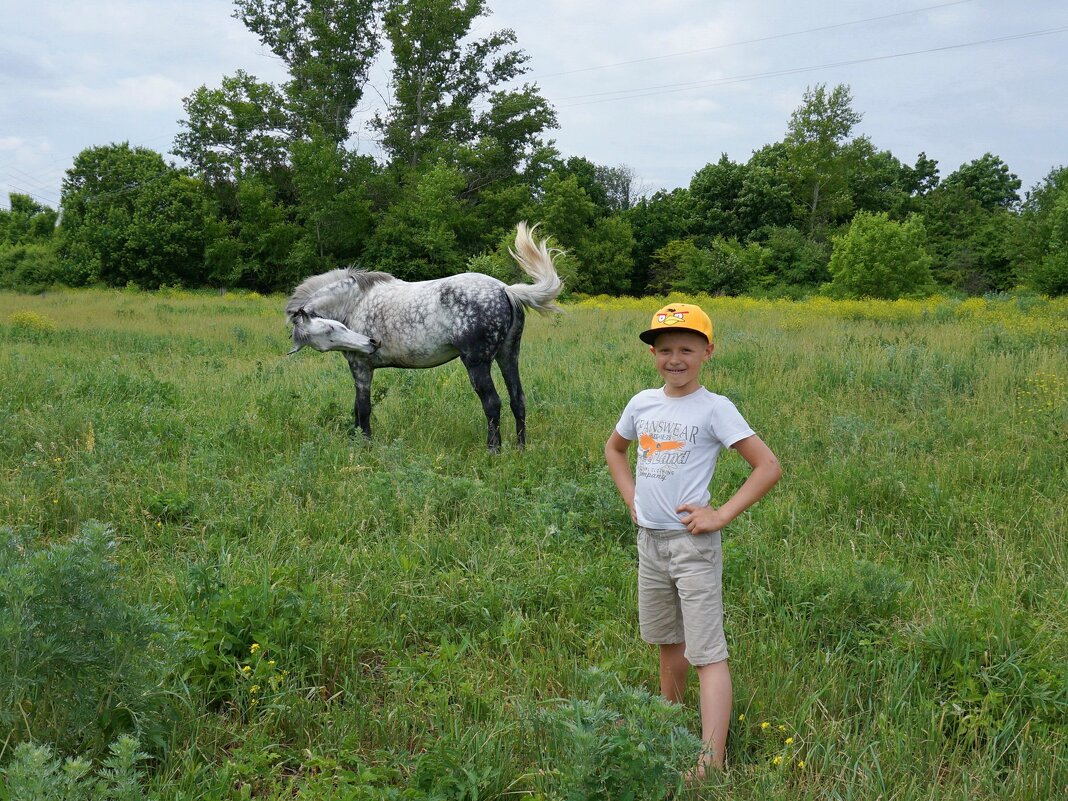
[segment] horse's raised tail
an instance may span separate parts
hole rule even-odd
[[[515,249],[509,248],[509,252],[525,272],[534,280],[534,284],[514,284],[506,287],[507,293],[514,301],[543,313],[560,312],[560,308],[554,301],[563,289],[563,283],[556,271],[553,262],[554,255],[560,251],[548,247],[544,239],[538,242],[533,238],[533,229],[528,229],[526,222],[519,222],[517,226]]]

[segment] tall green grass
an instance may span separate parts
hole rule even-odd
[[[637,638],[633,530],[603,464],[602,447],[628,397],[657,380],[648,352],[635,337],[659,302],[588,300],[553,318],[530,317],[523,345],[529,447],[519,453],[507,410],[503,453],[486,454],[482,411],[459,362],[426,371],[379,370],[374,383],[374,443],[352,435],[353,385],[341,357],[303,352],[290,358],[281,299],[244,295],[82,291],[0,297],[0,521],[36,554],[77,539],[90,520],[111,526],[115,579],[138,609],[152,609],[174,635],[173,652],[160,659],[174,720],[164,741],[147,741],[149,790],[163,798],[622,798],[622,786],[642,787],[636,798],[662,797],[691,759],[697,700],[673,709],[655,700],[655,654]],[[751,799],[1055,799],[1068,784],[1068,577],[1063,488],[1068,485],[1068,306],[1038,299],[896,303],[765,302],[706,298],[716,329],[716,353],[704,376],[707,387],[731,397],[780,458],[786,474],[774,492],[725,532],[725,590],[736,704],[726,773],[700,789],[680,789],[675,797]],[[713,497],[721,502],[745,476],[745,463],[731,453],[721,460]],[[52,575],[12,550],[11,575]],[[0,739],[0,766],[11,764],[19,736]]]

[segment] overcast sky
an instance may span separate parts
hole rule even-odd
[[[921,150],[939,163],[941,177],[989,151],[1001,157],[1029,189],[1055,167],[1068,164],[1068,3],[1063,0],[879,0],[541,0],[489,0],[492,15],[477,22],[476,36],[511,27],[530,59],[527,77],[557,109],[560,127],[549,134],[564,156],[581,155],[599,164],[630,167],[645,191],[686,186],[695,172],[724,153],[737,162],[783,136],[791,113],[809,85],[848,83],[862,121],[856,131],[910,164]],[[266,81],[282,82],[283,65],[234,18],[229,0],[0,0],[0,202],[6,207],[8,192],[26,193],[55,208],[63,175],[83,148],[125,141],[169,154],[183,114],[182,100],[202,84],[215,87],[240,68]],[[367,105],[357,115],[356,126],[374,111],[372,100],[389,92],[388,68],[382,64],[372,70]],[[354,142],[362,152],[380,155],[365,130]]]

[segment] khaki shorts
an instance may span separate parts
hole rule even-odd
[[[720,532],[692,536],[689,531],[647,529],[639,526],[638,535],[639,569],[638,576],[639,624],[642,639],[649,643],[663,645],[686,642],[685,657],[693,665],[700,666],[726,660],[728,653],[723,627],[722,582],[722,553]]]

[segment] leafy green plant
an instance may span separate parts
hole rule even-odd
[[[139,764],[148,756],[141,752],[137,740],[127,735],[122,735],[108,747],[110,754],[94,772],[92,761],[82,757],[70,757],[61,762],[50,746],[24,742],[16,747],[11,763],[1,771],[0,796],[7,801],[136,801],[145,797],[142,785],[143,776]]]
[[[131,594],[114,556],[115,545],[110,528],[98,523],[87,523],[78,537],[66,542],[42,543],[32,530],[0,529],[0,729],[10,732],[9,744],[30,740],[49,742],[62,750],[96,752],[121,733],[133,731],[152,746],[163,746],[169,699],[165,680],[174,661],[174,631],[152,605],[129,600]]]
[[[206,693],[209,705],[219,707],[231,702],[249,708],[269,690],[278,690],[282,677],[291,671],[302,676],[314,674],[318,667],[317,642],[326,620],[325,607],[316,587],[312,583],[294,584],[295,577],[282,571],[258,581],[220,577],[220,571],[196,565],[191,570],[185,587],[189,613],[183,625],[183,639],[189,648],[184,674],[189,685]]]
[[[858,212],[845,235],[835,238],[830,262],[828,268],[833,277],[830,287],[831,293],[842,297],[895,299],[906,295],[928,293],[934,288],[931,273],[932,260],[925,248],[926,235],[921,218],[914,216],[902,223],[891,220],[886,213]]]
[[[578,800],[609,799],[616,801],[642,801],[667,798],[682,787],[686,772],[696,766],[703,743],[685,728],[687,710],[641,689],[624,686],[610,673],[594,670],[587,673],[590,698],[572,698],[538,708],[527,717],[536,741],[538,768],[531,779],[535,789],[552,797]]]
[[[45,339],[57,330],[57,326],[55,322],[46,316],[33,311],[19,311],[8,316],[7,322],[11,327],[12,332],[21,339],[32,341],[39,341]]]
[[[1014,758],[1027,738],[1020,733],[1029,731],[1038,736],[1048,735],[1068,725],[1068,675],[1061,660],[1051,652],[1042,631],[1015,609],[981,608],[952,612],[916,633],[916,649],[938,692],[939,724],[944,734],[968,748],[989,748],[1006,758]]]

